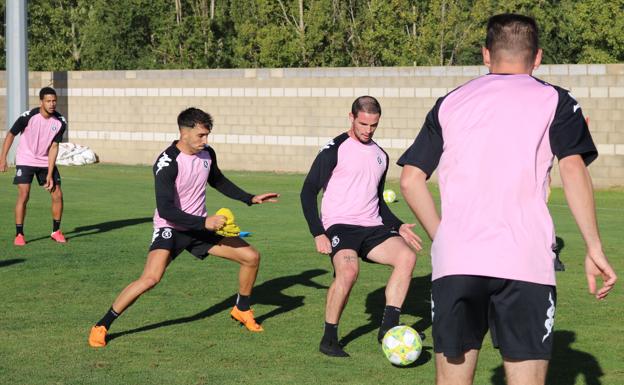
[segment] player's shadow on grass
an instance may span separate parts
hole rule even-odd
[[[416,330],[421,332],[431,326],[431,307],[430,303],[431,281],[431,275],[419,277],[413,277],[402,310],[403,315],[409,314],[420,319],[411,326]],[[373,331],[377,332],[381,324],[385,303],[385,286],[372,292],[367,296],[366,303],[366,311],[369,315],[369,322],[351,331],[344,337],[340,341],[343,346],[364,335]],[[421,362],[420,358],[417,362]],[[375,332],[375,339],[377,335]]]
[[[255,320],[260,324],[265,320],[293,310],[304,305],[305,296],[289,296],[283,293],[282,291],[296,285],[301,285],[317,289],[327,289],[327,286],[319,284],[311,279],[327,273],[327,270],[317,269],[312,269],[299,274],[275,278],[254,287],[252,296],[253,302],[257,304],[278,306],[266,314],[258,315]],[[165,321],[144,326],[137,328],[116,333],[110,333],[106,339],[111,340],[125,335],[143,332],[163,327],[187,323],[197,321],[230,309],[234,306],[236,299],[236,295],[232,295],[203,311],[193,315]]]
[[[137,218],[117,220],[82,226],[77,227],[68,232],[64,232],[64,234],[68,240],[85,236],[89,236],[95,234],[102,233],[126,227],[128,227],[152,221],[153,217],[144,217],[142,218]],[[41,237],[30,240],[28,243],[44,239],[51,239],[47,236],[45,237]]]
[[[602,384],[600,379],[604,374],[596,358],[589,353],[574,349],[572,345],[576,339],[576,333],[566,330],[554,331],[554,349],[547,376],[546,383],[550,385],[573,385],[577,383],[577,377],[582,376],[584,380],[582,383],[589,385],[598,385]],[[505,385],[505,378],[503,366],[502,365],[494,369],[491,379],[492,385]]]
[[[22,263],[26,260],[25,259],[19,258],[15,259],[0,260],[0,268],[10,266],[15,264]]]

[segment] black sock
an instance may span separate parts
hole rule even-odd
[[[237,296],[236,307],[241,311],[246,311],[250,309],[250,296],[245,296],[238,293]]]
[[[333,324],[326,322],[325,321],[323,340],[338,340],[338,336],[337,332],[338,324]]]
[[[393,306],[385,306],[381,326],[382,329],[386,331],[399,324],[399,318],[401,313],[401,309]]]
[[[96,323],[96,326],[105,326],[108,331],[110,329],[110,325],[116,320],[119,315],[119,314],[114,311],[112,307],[111,307],[101,320]]]
[[[55,232],[59,230],[61,222],[61,220],[54,220],[53,218],[53,232]]]
[[[24,235],[23,228],[24,227],[23,224],[16,224],[16,236],[20,234],[23,235]]]

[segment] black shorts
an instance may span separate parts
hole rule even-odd
[[[13,181],[13,184],[31,184],[35,174],[39,185],[42,186],[46,183],[46,179],[48,171],[48,167],[36,167],[30,166],[16,165],[16,174]],[[57,167],[55,166],[53,170],[52,180],[55,186],[60,185],[61,183],[61,177]]]
[[[550,359],[553,345],[553,331],[556,301],[556,288],[552,286],[514,280],[466,275],[454,275],[440,278],[432,281],[432,318],[434,351],[451,358],[459,357],[470,349],[480,349],[484,337],[489,328],[494,346],[499,349],[502,356],[508,359],[525,360]]]
[[[385,225],[375,226],[370,227],[353,225],[336,224],[329,227],[326,231],[326,233],[331,243],[332,250],[330,254],[331,259],[339,251],[345,249],[351,249],[355,250],[359,257],[364,261],[372,263],[367,257],[371,250],[391,237],[400,236],[398,232]]]
[[[208,250],[219,243],[224,237],[208,230],[202,231],[182,231],[167,227],[154,229],[152,240],[149,250],[162,249],[169,250],[172,261],[183,251],[186,250],[196,257],[203,260],[208,254]]]

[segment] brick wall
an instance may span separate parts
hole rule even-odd
[[[29,78],[31,107],[38,104],[37,92],[42,86],[53,85],[59,93],[59,109],[69,120],[69,141],[91,147],[102,161],[129,164],[151,164],[159,152],[177,137],[176,117],[181,110],[191,105],[211,112],[216,122],[210,140],[219,155],[220,166],[224,169],[306,172],[319,148],[330,139],[348,128],[348,113],[354,97],[367,94],[377,97],[381,102],[383,114],[375,139],[390,155],[392,164],[411,143],[418,132],[427,113],[437,98],[470,79],[486,72],[485,67],[467,66],[463,67],[415,67],[205,70],[62,72],[31,72]],[[582,106],[601,156],[590,168],[595,184],[601,187],[624,185],[624,64],[608,65],[545,65],[535,72],[535,76],[571,90]],[[0,72],[0,99],[5,103],[6,92],[4,74]],[[389,177],[398,177],[401,168],[391,165]],[[0,113],[0,120],[5,121],[4,108]],[[560,179],[555,175],[553,182],[558,185]]]

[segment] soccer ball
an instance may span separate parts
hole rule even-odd
[[[382,348],[386,357],[392,364],[400,366],[405,366],[414,362],[419,356],[422,350],[422,342],[418,333],[411,327],[404,325],[400,325],[392,328],[386,333],[382,341]]]
[[[383,191],[383,198],[386,203],[391,203],[396,201],[396,194],[393,190],[389,189],[387,189]]]

